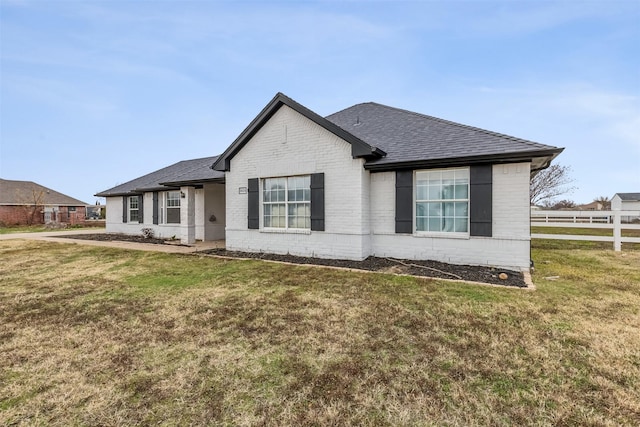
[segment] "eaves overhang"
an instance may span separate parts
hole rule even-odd
[[[139,195],[143,193],[145,191],[136,191],[132,190],[130,191],[108,192],[102,192],[94,194],[95,197],[113,197],[128,196]]]
[[[464,166],[482,164],[499,164],[521,162],[533,162],[535,158],[542,165],[535,170],[543,169],[549,166],[550,162],[565,149],[563,148],[554,148],[554,149],[491,154],[485,155],[467,156],[443,158],[379,163],[365,163],[364,168],[372,172],[378,172],[413,169],[427,169],[432,168]]]
[[[95,194],[96,197],[112,197],[129,196],[140,195],[147,192],[149,192],[179,190],[183,186],[190,186],[200,188],[205,184],[210,183],[217,183],[224,184],[226,178],[222,177],[216,178],[191,180],[164,182],[160,182],[157,186],[151,187],[136,188],[128,191],[123,191],[110,193],[104,192]]]
[[[160,182],[161,185],[177,188],[184,186],[202,187],[204,184],[211,183],[216,183],[225,184],[225,177],[220,177],[216,178],[193,180],[176,181],[164,182]]]
[[[90,204],[80,203],[76,204],[66,203],[37,203],[38,206],[43,206],[47,207],[51,206],[55,207],[56,206],[70,207],[85,206],[94,206]],[[0,206],[34,206],[34,203],[22,202],[0,202]]]
[[[281,93],[277,93],[275,96],[251,122],[228,148],[218,158],[210,168],[220,171],[229,171],[231,160],[246,144],[268,121],[283,105],[287,106],[335,135],[351,144],[352,148],[352,156],[355,158],[361,158],[370,159],[383,157],[387,154],[378,148],[371,146],[365,142],[321,116]]]

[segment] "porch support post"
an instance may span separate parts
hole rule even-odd
[[[195,187],[181,187],[180,221],[181,235],[181,243],[184,244],[190,245],[195,243]]]

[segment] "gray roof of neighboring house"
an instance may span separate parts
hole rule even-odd
[[[217,160],[212,167],[220,171],[229,170],[231,159],[275,113],[281,106],[286,105],[348,142],[352,145],[352,156],[365,158],[365,168],[374,171],[478,164],[516,162],[532,162],[532,171],[545,168],[563,149],[457,123],[409,111],[374,103],[358,104],[324,118],[279,92]]]
[[[618,195],[622,201],[640,201],[640,193],[616,193],[616,195]]]
[[[53,206],[86,206],[87,203],[71,197],[46,187],[31,181],[7,180],[0,178],[0,205],[20,205],[37,203],[42,205]]]
[[[390,166],[425,166],[441,164],[451,164],[452,159],[462,163],[482,161],[515,161],[529,157],[555,157],[563,149],[547,145],[437,118],[422,114],[370,102],[356,105],[325,117],[330,121],[369,144],[386,152],[387,156],[367,160],[366,165],[367,169],[386,169]]]
[[[217,160],[217,156],[182,161],[153,172],[99,193],[95,196],[104,197],[137,194],[150,191],[161,191],[173,188],[178,188],[182,185],[197,185],[209,182],[224,182],[224,173],[213,170],[209,167]]]

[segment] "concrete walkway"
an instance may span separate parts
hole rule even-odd
[[[85,229],[81,230],[71,230],[44,232],[28,233],[9,233],[0,235],[0,240],[11,240],[16,239],[46,241],[59,243],[74,244],[136,250],[152,251],[170,253],[195,253],[201,251],[217,248],[224,248],[225,244],[224,240],[216,241],[197,241],[196,244],[188,246],[169,244],[162,244],[142,243],[122,241],[105,241],[78,239],[69,238],[70,236],[84,234],[102,234],[106,232],[102,229],[96,230]]]

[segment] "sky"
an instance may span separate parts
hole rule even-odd
[[[35,182],[91,204],[98,200],[94,194],[182,160],[220,155],[279,91],[324,117],[360,102],[377,102],[566,149],[555,162],[569,167],[575,190],[561,197],[581,203],[620,192],[640,192],[640,1],[258,1],[56,1],[0,0],[0,178]]]

